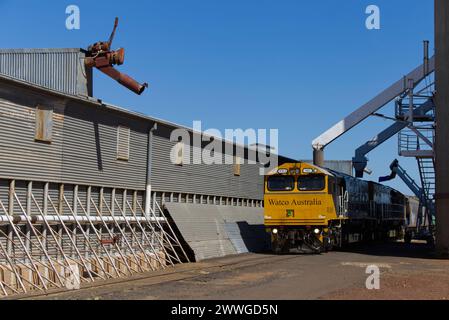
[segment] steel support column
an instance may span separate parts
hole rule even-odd
[[[322,167],[324,167],[324,149],[314,149],[313,152],[313,159],[314,165]]]
[[[435,35],[436,57],[436,72],[435,76],[436,86],[436,143],[435,147],[436,159],[436,235],[436,249],[438,254],[449,258],[449,152],[447,146],[449,139],[449,1],[445,0],[435,0]]]

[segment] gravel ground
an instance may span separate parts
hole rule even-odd
[[[321,299],[338,300],[449,300],[449,274],[435,274],[409,273],[407,274],[396,274],[386,275],[382,280],[382,284],[380,290],[369,290],[357,288],[353,288],[345,290],[341,290],[323,297]]]
[[[32,299],[42,299],[63,300],[67,299],[84,300],[177,300],[181,299],[194,300],[313,300],[324,299],[328,300],[415,299],[449,299],[449,261],[435,259],[426,245],[417,243],[410,245],[396,244],[380,244],[363,247],[354,247],[345,252],[332,252],[320,255],[293,255],[279,256],[267,254],[263,255],[252,254],[222,258],[188,265],[182,265],[166,271],[148,274],[141,277],[117,283],[100,283],[99,287],[87,288],[74,292],[57,293],[47,296],[39,296]],[[368,290],[365,285],[367,278],[366,267],[375,264],[381,269],[380,290]]]

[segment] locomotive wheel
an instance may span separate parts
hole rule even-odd
[[[412,234],[408,232],[405,234],[404,241],[407,244],[411,244],[412,238]]]
[[[274,240],[272,243],[272,249],[275,254],[280,254],[282,253],[282,249],[278,240]]]
[[[281,241],[277,239],[272,241],[272,249],[275,254],[280,255],[288,252],[287,243],[285,240]]]
[[[326,253],[333,250],[333,246],[332,241],[329,237],[326,237],[324,240],[324,252],[326,252]]]

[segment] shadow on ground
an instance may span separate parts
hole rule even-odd
[[[415,258],[416,259],[438,259],[435,253],[435,247],[424,243],[414,243],[408,244],[400,242],[391,242],[387,243],[377,243],[363,244],[359,243],[350,245],[342,249],[332,250],[335,252],[356,253],[357,254],[381,257]],[[282,256],[310,256],[317,255],[314,253],[298,252],[283,253]],[[268,250],[260,253],[276,256],[277,255]]]
[[[401,257],[405,258],[428,259],[436,259],[435,250],[434,246],[423,243],[414,243],[408,244],[401,242],[393,242],[389,243],[358,244],[352,245],[344,249],[338,251],[345,252],[356,253],[360,254],[376,256],[387,257]]]

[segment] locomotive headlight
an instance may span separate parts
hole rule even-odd
[[[272,232],[275,236],[276,235],[278,234],[278,229],[273,229]]]
[[[321,230],[317,228],[317,229],[314,230],[314,233],[318,235],[319,234],[321,233]]]

